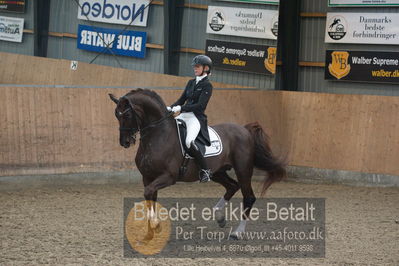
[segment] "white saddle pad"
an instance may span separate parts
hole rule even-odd
[[[205,146],[205,153],[204,157],[210,157],[220,155],[223,149],[223,147],[222,142],[220,137],[216,131],[211,127],[208,126],[208,130],[211,144],[211,146]],[[185,144],[181,142],[179,125],[180,121],[176,120],[176,125],[177,127],[179,140],[182,153],[184,156],[185,151],[183,146]]]

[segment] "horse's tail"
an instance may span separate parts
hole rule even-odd
[[[254,163],[255,167],[267,172],[267,175],[264,180],[261,195],[263,195],[271,184],[282,179],[286,176],[286,170],[285,168],[287,164],[285,161],[274,156],[270,147],[269,142],[269,138],[258,122],[250,123],[244,126],[250,132],[253,137],[255,146],[255,154]]]

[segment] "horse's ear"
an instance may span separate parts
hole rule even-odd
[[[117,104],[119,103],[119,100],[112,94],[110,93],[108,94],[111,100]]]

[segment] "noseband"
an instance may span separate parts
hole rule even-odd
[[[138,116],[137,114],[132,107],[128,107],[125,111],[117,113],[119,114],[120,117],[129,111],[133,111],[134,117],[135,115],[136,125],[137,126],[136,128],[130,127],[119,127],[119,130],[122,131],[132,131],[132,132],[135,136],[135,134],[140,131],[140,127],[138,121]]]

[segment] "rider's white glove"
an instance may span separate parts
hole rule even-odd
[[[172,108],[168,106],[166,108],[168,109],[166,110],[170,112],[171,110],[172,112]]]
[[[179,113],[181,110],[181,106],[180,105],[176,105],[178,106],[174,106],[172,109],[172,112],[177,113]]]

